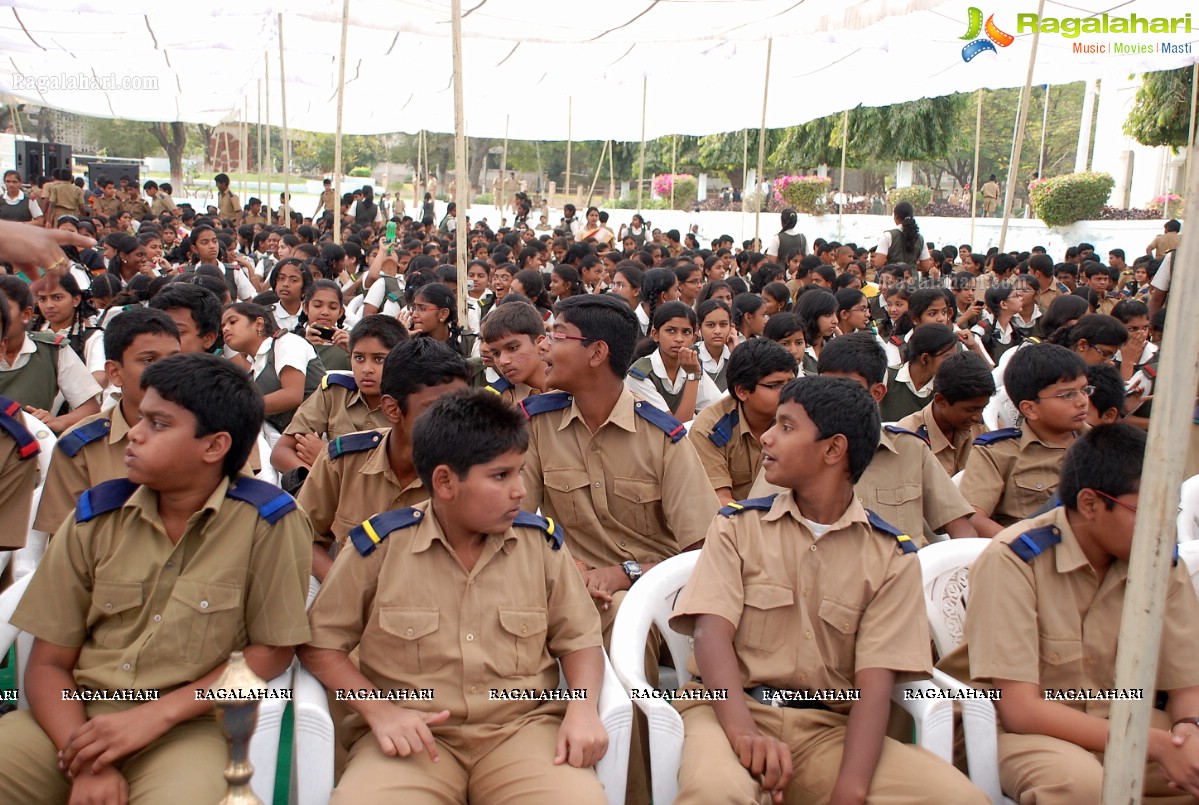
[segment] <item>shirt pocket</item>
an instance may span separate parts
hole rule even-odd
[[[824,629],[824,637],[827,642],[824,647],[826,653],[824,659],[847,676],[852,674],[855,664],[855,651],[857,632],[864,611],[862,607],[827,597],[822,599],[818,611],[819,618],[830,628]]]
[[[499,675],[505,677],[527,677],[537,673],[546,659],[547,613],[545,608],[502,608],[498,610],[498,629],[490,629],[492,644],[485,661]]]
[[[1043,686],[1047,688],[1076,687],[1082,684],[1081,661],[1083,656],[1082,641],[1076,638],[1056,638],[1039,635],[1040,675]]]
[[[1047,502],[1056,490],[1058,479],[1055,472],[1042,469],[1035,469],[1026,471],[1013,475],[1012,480],[1020,516],[1030,517]]]
[[[138,582],[104,580],[97,578],[92,591],[91,637],[99,645],[105,648],[116,649],[125,648],[130,641],[130,628],[137,617],[137,612],[143,602],[142,584]]]
[[[881,518],[901,529],[905,529],[904,523],[914,523],[923,521],[922,496],[922,485],[913,483],[907,483],[884,487],[878,487],[875,491],[877,506],[872,507]]]
[[[378,623],[383,635],[380,641],[363,640],[360,647],[364,658],[375,668],[397,667],[405,675],[427,674],[439,670],[447,660],[449,636],[440,628],[440,612],[436,609],[396,607],[380,607]]]
[[[609,501],[612,514],[618,521],[642,535],[652,535],[660,532],[658,513],[661,499],[661,485],[657,479],[645,479],[622,477],[613,477],[613,497]]]
[[[593,507],[588,488],[590,480],[586,470],[573,468],[545,469],[543,481],[546,498],[553,508],[553,513],[562,524],[568,526],[579,525],[588,521]]]
[[[746,585],[744,589],[744,605],[734,642],[741,647],[753,650],[772,652],[779,649],[787,633],[794,599],[794,591],[788,587],[772,584],[755,583]]]
[[[176,583],[164,618],[170,621],[169,655],[190,663],[218,662],[227,657],[233,649],[244,643],[243,589],[241,585],[201,580],[179,579]]]

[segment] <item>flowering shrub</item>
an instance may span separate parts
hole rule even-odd
[[[790,175],[778,177],[773,183],[774,197],[779,203],[793,208],[799,212],[810,214],[822,214],[825,210],[825,198],[831,183],[831,178],[812,175],[799,176]]]
[[[914,185],[908,187],[891,189],[887,194],[888,213],[893,212],[895,206],[904,201],[910,202],[916,214],[921,214],[932,201],[932,189],[925,186]]]
[[[1154,210],[1161,214],[1167,201],[1169,205],[1169,209],[1173,217],[1181,216],[1185,204],[1185,200],[1182,196],[1172,193],[1164,195],[1160,195],[1152,199],[1147,206],[1149,210]]]
[[[1110,174],[1099,172],[1080,172],[1032,182],[1029,191],[1034,214],[1047,225],[1051,227],[1067,226],[1081,220],[1096,220],[1101,216],[1108,198],[1114,186],[1114,180]]]
[[[680,210],[690,209],[696,202],[698,187],[698,182],[695,176],[688,174],[660,174],[654,178],[652,187],[655,194],[666,201],[666,207],[670,206],[671,193],[673,188],[673,209]]]

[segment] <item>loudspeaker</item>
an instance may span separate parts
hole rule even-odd
[[[120,178],[125,177],[140,188],[140,164],[92,162],[88,167],[88,173],[89,189],[95,189],[99,187],[100,182],[107,179],[112,181],[120,189]]]
[[[71,145],[22,140],[16,142],[16,168],[26,182],[33,182],[40,176],[49,176],[52,171],[71,168]]]

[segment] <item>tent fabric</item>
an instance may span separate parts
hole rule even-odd
[[[646,135],[703,134],[759,127],[767,37],[774,39],[767,127],[794,125],[860,105],[877,106],[974,89],[1022,86],[1033,34],[1017,32],[1016,13],[1033,13],[1036,6],[981,10],[1014,39],[1009,46],[986,49],[967,63],[962,54],[974,0],[617,0],[585,5],[536,0],[463,0],[463,45],[466,130],[475,137],[509,137],[534,140],[640,140],[642,87],[647,85]],[[245,101],[255,122],[259,87],[270,64],[270,122],[281,123],[278,13],[283,12],[288,122],[291,129],[334,132],[342,3],[335,0],[250,0],[170,8],[144,0],[107,4],[66,0],[0,0],[0,91],[36,104],[83,114],[140,120],[212,123],[240,119]],[[343,131],[358,134],[454,130],[449,0],[351,0]],[[1055,83],[1186,66],[1199,59],[1199,15],[1193,33],[1041,35],[1034,84]],[[1120,5],[1083,0],[1067,4],[1046,0],[1044,16],[1180,17],[1184,13],[1174,0],[1135,0]],[[1149,53],[1112,53],[1115,42],[1151,45]],[[1106,43],[1107,53],[1076,53],[1076,43]],[[1161,42],[1190,46],[1166,53]]]

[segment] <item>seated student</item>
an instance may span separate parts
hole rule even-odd
[[[140,419],[139,409],[143,396],[140,379],[144,369],[155,362],[181,351],[178,330],[169,316],[161,311],[135,307],[111,318],[103,334],[106,359],[105,366],[111,385],[121,391],[120,400],[102,412],[87,418],[64,433],[57,443],[43,488],[34,528],[51,534],[55,533],[75,508],[83,491],[103,482],[126,477],[125,455],[131,429]]]
[[[340,326],[346,322],[343,293],[335,281],[319,278],[306,287],[299,321],[294,330],[296,334],[306,338],[316,351],[327,371],[347,371],[352,369],[350,332]]]
[[[789,312],[770,317],[764,330],[763,337],[784,347],[796,360],[799,365],[798,376],[804,376],[802,365],[806,353],[806,342],[803,326],[796,315]]]
[[[147,307],[165,312],[175,323],[179,333],[181,351],[186,353],[211,352],[220,338],[221,320],[221,301],[215,294],[199,285],[177,281],[170,284],[150,299]]]
[[[529,437],[523,414],[488,392],[475,390],[444,396],[416,423],[412,435],[413,461],[433,500],[415,507],[386,511],[361,524],[352,534],[353,549],[344,550],[337,558],[311,609],[312,639],[301,650],[301,659],[329,690],[431,690],[432,698],[405,702],[349,700],[350,760],[333,795],[332,803],[465,802],[559,805],[564,802],[603,805],[603,789],[591,768],[607,750],[607,737],[597,711],[603,675],[600,624],[559,526],[519,510],[525,489],[520,473]],[[568,702],[493,697],[495,689],[551,691],[559,684],[559,660],[569,689],[586,691],[586,697]],[[358,648],[358,667],[349,657]]]
[[[1100,803],[1108,731],[1109,703],[1050,700],[1050,691],[1081,689],[1115,689],[1115,663],[1146,443],[1145,433],[1123,423],[1096,427],[1073,442],[1062,463],[1058,493],[1063,505],[1003,530],[972,565],[963,643],[938,666],[954,676],[997,691],[999,773],[1003,792],[1018,801],[1046,805]],[[1151,711],[1144,793],[1145,802],[1193,802],[1199,791],[1194,782],[1199,771],[1199,731],[1194,716],[1199,710],[1199,650],[1193,629],[1199,610],[1185,563],[1178,562],[1168,577],[1157,690],[1169,692],[1166,711]]]
[[[787,350],[775,342],[764,339],[756,339],[740,345],[734,350],[728,364],[729,394],[698,413],[688,436],[722,505],[746,498],[761,465],[760,437],[771,425],[777,408],[779,389],[797,374],[798,362]]]
[[[1022,427],[1001,429],[984,435],[975,440],[960,487],[962,494],[976,512],[970,519],[981,537],[993,537],[1005,527],[1034,513],[1054,495],[1062,459],[1078,433],[1086,426],[1088,398],[1093,390],[1086,378],[1086,364],[1079,355],[1055,344],[1035,344],[1016,351],[1004,373],[1004,388],[1023,418]]]
[[[26,426],[24,418],[20,416],[20,404],[0,395],[0,518],[3,522],[18,525],[0,531],[0,550],[12,550],[24,547],[27,532],[23,525],[29,522],[32,499],[39,475],[39,464],[36,458],[40,450],[36,439]],[[0,332],[7,332],[10,312],[5,295],[0,291]]]
[[[1110,268],[1097,262],[1086,262],[1080,271],[1085,279],[1085,285],[1095,291],[1100,300],[1096,312],[1102,314],[1110,314],[1113,307],[1122,298],[1120,294],[1112,291],[1112,280]]]
[[[926,543],[925,530],[947,534],[953,538],[977,536],[969,521],[970,507],[932,453],[927,441],[912,432],[896,426],[885,426],[881,432],[874,458],[857,485],[858,494],[863,504],[899,528],[921,547]],[[851,379],[863,386],[877,402],[885,396],[886,355],[872,334],[863,332],[837,338],[826,345],[818,367],[819,374]],[[761,472],[750,492],[755,497],[781,491],[765,482]]]
[[[988,315],[971,329],[993,364],[997,364],[1005,353],[1019,346],[1026,338],[1025,331],[1019,327],[1019,316],[1025,304],[1026,294],[1031,297],[1031,292],[1007,282],[989,287],[985,293],[985,302]]]
[[[974,440],[988,431],[982,422],[982,413],[996,389],[991,368],[976,353],[958,352],[947,357],[937,370],[933,380],[932,401],[919,411],[900,420],[897,425],[926,439],[934,455],[950,478],[964,469]]]
[[[723,508],[710,527],[696,569],[675,606],[671,627],[696,639],[688,667],[696,676],[694,687],[729,691],[727,701],[677,703],[685,728],[676,803],[761,803],[764,793],[777,802],[923,802],[984,803],[988,801],[958,770],[922,749],[885,738],[893,684],[931,672],[927,620],[921,607],[921,575],[912,540],[861,504],[857,484],[874,459],[881,432],[877,404],[858,382],[823,376],[793,380],[783,387],[775,423],[762,437],[765,478],[781,493]],[[780,710],[777,693],[846,691],[843,700],[784,702]],[[827,345],[822,362],[844,338]]]
[[[699,338],[697,351],[704,372],[716,385],[721,392],[727,391],[727,362],[731,354],[729,342],[732,329],[731,308],[726,302],[720,299],[708,299],[698,304],[697,313],[697,320],[699,324]]]
[[[316,458],[325,448],[325,438],[332,440],[350,433],[390,426],[382,410],[380,385],[385,360],[391,349],[408,338],[408,333],[396,319],[377,314],[362,319],[349,333],[352,374],[328,373],[316,391],[301,404],[271,453],[271,463],[281,472],[311,468]],[[307,476],[305,471],[298,480]]]
[[[902,351],[906,353],[905,363],[887,369],[887,387],[886,394],[880,404],[880,412],[884,422],[896,422],[922,409],[933,393],[934,378],[940,366],[951,356],[959,353],[959,340],[951,328],[941,324],[923,324],[916,327]]]
[[[1088,400],[1087,425],[1093,427],[1106,424],[1113,424],[1123,418],[1126,393],[1124,383],[1118,370],[1106,364],[1097,364],[1087,368],[1086,375],[1088,384],[1094,388]]]
[[[310,639],[304,606],[310,570],[311,527],[292,499],[278,488],[238,475],[253,446],[263,418],[262,397],[245,375],[223,359],[199,354],[171,356],[146,367],[141,377],[141,419],[130,429],[126,461],[129,477],[108,481],[85,492],[75,513],[54,536],[10,622],[35,637],[24,679],[30,708],[0,718],[0,786],[12,802],[214,802],[224,794],[227,747],[209,701],[197,699],[196,690],[209,688],[222,673],[231,651],[242,650],[252,671],[267,680],[289,668],[296,646]],[[90,701],[85,695],[131,690],[158,696],[153,701]]]
[[[545,365],[541,359],[541,347],[545,337],[545,325],[539,311],[530,304],[511,302],[495,308],[482,324],[481,331],[483,350],[487,351],[499,377],[484,387],[515,404],[530,396],[547,391],[549,386],[545,376]]]
[[[467,363],[448,346],[432,339],[420,338],[402,341],[386,356],[379,385],[382,412],[390,427],[343,435],[330,441],[327,448],[319,452],[297,499],[308,514],[317,540],[313,547],[313,572],[320,581],[332,564],[331,547],[343,548],[351,529],[375,513],[418,503],[428,498],[428,491],[422,486],[411,459],[411,434],[414,421],[438,398],[465,385],[468,377]]]
[[[655,311],[650,336],[639,344],[636,353],[638,357],[629,369],[624,382],[632,392],[652,405],[684,421],[691,421],[696,413],[719,399],[721,394],[714,381],[703,371],[699,355],[695,348],[697,317],[692,309],[680,301],[663,303]]]

